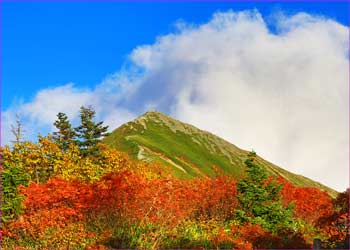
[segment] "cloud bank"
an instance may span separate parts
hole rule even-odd
[[[56,114],[60,111],[66,112],[71,118],[76,119],[80,105],[93,105],[102,119],[113,128],[135,117],[148,109],[156,109],[218,135],[244,149],[253,149],[264,158],[293,172],[301,174],[341,191],[348,187],[349,159],[349,117],[348,28],[330,19],[323,17],[301,13],[291,16],[286,16],[280,13],[269,19],[269,26],[257,10],[238,12],[229,11],[215,13],[209,22],[200,25],[181,23],[173,33],[158,37],[154,44],[139,46],[130,53],[129,66],[113,75],[109,76],[93,89],[82,89],[69,84],[50,89],[40,90],[31,102],[16,104],[3,112],[3,138],[6,143],[10,135],[8,128],[13,121],[15,112],[22,113],[27,129],[34,133],[44,129],[51,130]]]

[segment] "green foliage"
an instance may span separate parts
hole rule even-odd
[[[75,129],[78,139],[76,142],[84,156],[89,155],[98,155],[100,149],[96,146],[101,140],[104,137],[108,135],[107,131],[109,126],[104,126],[102,121],[97,123],[93,121],[96,112],[90,107],[86,108],[87,107],[82,106],[80,110],[81,125],[76,128]]]
[[[16,165],[10,165],[3,161],[2,178],[2,221],[5,222],[13,218],[17,215],[20,214],[23,207],[22,202],[23,196],[19,194],[18,189],[19,185],[27,186],[30,178],[30,177],[22,168]]]
[[[76,134],[71,125],[66,114],[60,112],[60,113],[56,114],[58,119],[54,122],[54,124],[58,131],[54,132],[53,134],[53,138],[54,140],[59,146],[63,151],[66,151],[71,143],[74,141],[74,138]]]
[[[254,224],[258,224],[276,234],[281,228],[292,228],[293,224],[292,214],[293,216],[293,205],[291,204],[285,207],[282,206],[280,191],[281,191],[282,185],[272,181],[268,182],[267,174],[264,168],[254,163],[254,157],[256,156],[251,154],[249,158],[245,162],[247,169],[247,177],[239,181],[237,185],[237,189],[239,193],[238,200],[242,210],[235,211],[238,218],[242,223],[249,222]]]

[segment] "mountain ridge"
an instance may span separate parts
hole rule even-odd
[[[208,178],[220,175],[230,175],[238,179],[244,177],[246,168],[244,162],[249,152],[240,148],[208,131],[202,130],[190,124],[185,123],[164,114],[158,111],[153,110],[145,113],[137,118],[122,125],[113,131],[104,141],[108,145],[128,153],[131,157],[139,160],[160,162],[168,166],[174,175],[180,178],[204,177]],[[298,186],[309,187],[315,187],[325,191],[334,197],[338,192],[320,183],[298,174],[292,173],[258,156],[256,156],[257,163],[263,166],[271,176],[280,176]]]

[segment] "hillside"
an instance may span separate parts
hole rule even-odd
[[[193,126],[174,119],[159,112],[151,111],[144,114],[138,118],[123,125],[112,132],[104,141],[108,145],[119,149],[128,153],[134,158],[147,161],[158,161],[163,163],[170,168],[174,175],[180,178],[190,178],[199,176],[206,177],[213,177],[219,175],[231,175],[238,179],[245,175],[245,166],[244,162],[249,152],[241,149],[219,137],[206,131],[201,130]],[[269,162],[258,156],[256,161],[266,168],[269,174],[273,176],[281,176],[297,186],[308,187],[316,187],[326,191],[334,197],[337,192],[321,184],[303,176],[291,173]]]

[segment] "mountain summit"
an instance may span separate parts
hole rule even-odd
[[[203,177],[214,177],[218,175],[231,175],[238,179],[242,178],[245,174],[246,167],[244,163],[249,152],[241,149],[236,146],[213,134],[177,120],[157,111],[149,111],[134,120],[127,123],[114,130],[104,141],[107,145],[118,148],[120,150],[126,152],[132,157],[140,160],[161,162],[170,168],[174,175],[180,178]],[[257,163],[265,167],[268,173],[273,176],[280,176],[298,186],[309,187],[315,187],[326,191],[335,197],[336,192],[330,188],[309,179],[303,176],[291,173],[257,156],[256,159]]]

